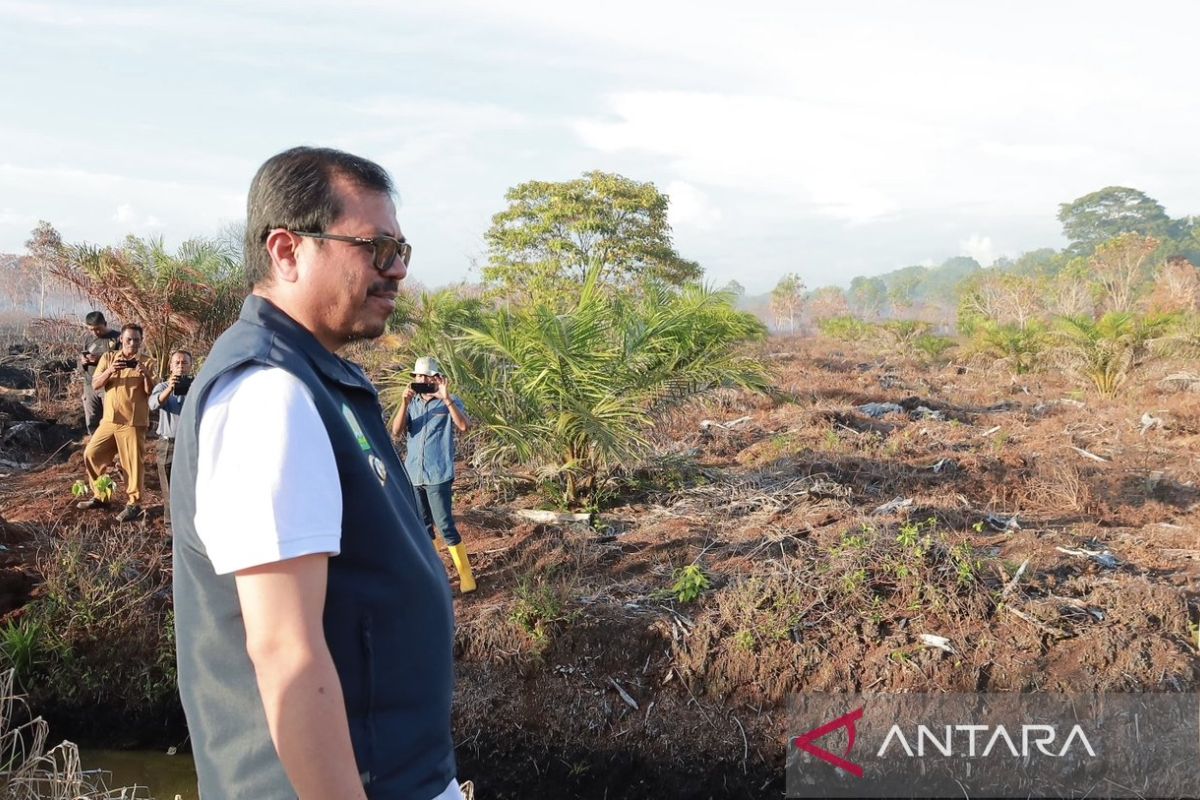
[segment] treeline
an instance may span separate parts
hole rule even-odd
[[[856,277],[846,290],[834,286],[807,292],[795,274],[782,277],[770,297],[770,308],[776,330],[789,330],[797,324],[815,326],[823,320],[850,314],[866,321],[893,318],[919,319],[947,329],[955,326],[969,334],[978,317],[1019,321],[1035,311],[1030,304],[1039,297],[1047,315],[1101,315],[1107,311],[1130,311],[1141,302],[1148,308],[1180,310],[1180,303],[1171,303],[1167,294],[1176,289],[1185,289],[1200,258],[1200,216],[1169,217],[1159,202],[1134,188],[1108,187],[1060,205],[1058,217],[1069,245],[1061,250],[1046,248],[1030,251],[1015,259],[1001,258],[987,269],[967,256],[954,257],[935,267],[911,266],[873,277]]]
[[[1113,396],[1148,363],[1163,357],[1200,354],[1200,274],[1192,259],[1200,260],[1200,218],[1169,219],[1159,204],[1133,188],[1111,187],[1062,205],[1058,217],[1071,244],[1062,251],[1039,250],[988,269],[972,268],[962,260],[953,260],[939,269],[918,274],[913,267],[876,279],[856,279],[845,302],[832,312],[818,304],[819,293],[809,297],[809,318],[823,335],[846,341],[889,341],[904,354],[935,360],[949,356],[985,359],[1017,376],[1048,367],[1063,369],[1103,396]],[[923,288],[925,297],[953,298],[953,308],[919,318],[880,321],[883,298],[893,299],[892,314],[904,307],[893,304],[898,291],[910,300],[919,294],[910,285]],[[863,303],[863,287],[874,286],[866,295],[879,302]],[[886,276],[894,280],[887,289]]]

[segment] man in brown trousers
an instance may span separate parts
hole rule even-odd
[[[141,326],[130,322],[121,329],[121,349],[101,355],[92,380],[93,389],[104,391],[103,419],[85,448],[84,457],[88,479],[93,491],[93,497],[77,504],[80,509],[102,508],[109,503],[97,489],[96,482],[118,454],[127,476],[127,505],[117,517],[120,522],[136,520],[143,515],[140,503],[143,485],[145,439],[149,421],[149,399],[153,383],[149,367],[137,358],[144,337]]]

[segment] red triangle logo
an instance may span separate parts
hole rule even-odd
[[[846,759],[856,741],[856,722],[863,716],[864,708],[860,708],[821,726],[813,729],[793,739],[793,744],[798,748],[859,778],[863,777],[863,770],[861,766]],[[842,727],[848,730],[848,744],[842,756],[836,755],[812,743]]]

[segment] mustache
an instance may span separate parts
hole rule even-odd
[[[377,294],[388,293],[399,294],[400,290],[400,285],[399,281],[393,280],[384,280],[372,284],[369,290],[369,294]]]

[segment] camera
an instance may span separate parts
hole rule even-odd
[[[136,368],[138,365],[138,361],[135,356],[134,358],[118,358],[114,359],[113,364],[119,369],[125,369]]]
[[[432,394],[436,392],[438,388],[437,384],[433,383],[414,382],[409,385],[415,394]]]
[[[173,390],[173,394],[180,397],[186,396],[193,382],[194,377],[190,375],[180,375],[176,380]]]

